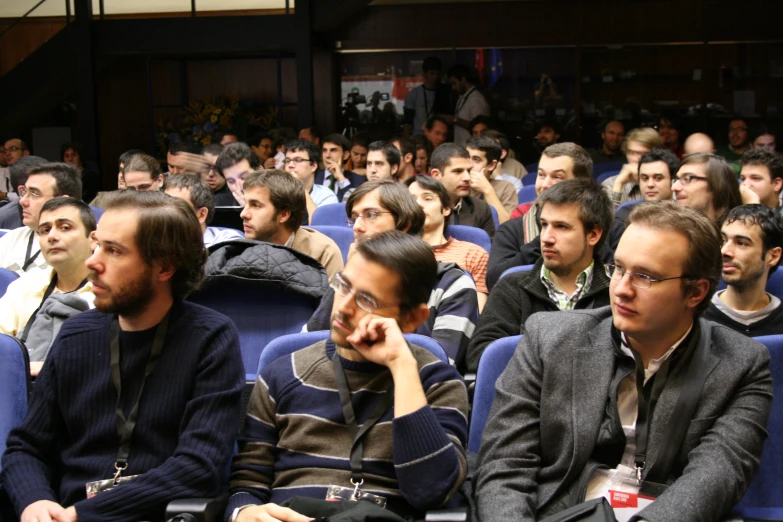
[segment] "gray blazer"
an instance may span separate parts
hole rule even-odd
[[[526,333],[496,385],[496,395],[483,436],[474,483],[478,517],[484,522],[536,520],[538,510],[578,478],[593,451],[605,409],[616,356],[611,341],[612,320],[610,306],[594,310],[538,313],[526,322]],[[709,375],[668,481],[669,489],[638,515],[651,522],[678,520],[699,521],[718,520],[741,499],[759,465],[772,397],[768,352],[763,345],[728,328],[714,324],[709,357]],[[651,420],[646,470],[654,463],[687,371],[679,364],[669,375]]]

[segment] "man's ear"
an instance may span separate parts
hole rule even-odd
[[[157,270],[157,282],[165,282],[171,279],[176,272],[176,267],[175,267],[164,260],[165,261],[153,261],[153,270]]]
[[[444,217],[449,217],[452,213],[452,208],[449,206],[442,208],[442,213]]]
[[[414,157],[414,155],[410,153],[407,153],[403,158],[403,162],[406,163],[413,163]]]
[[[431,176],[436,179],[441,180],[443,179],[441,171],[439,169],[431,168],[430,173]]]
[[[343,163],[347,162],[351,155],[350,150],[348,150],[343,152],[343,157],[342,159]]]
[[[291,216],[291,211],[289,210],[283,210],[278,213],[277,219],[278,223],[283,224],[287,223]]]
[[[399,323],[400,328],[403,333],[413,333],[422,324],[426,321],[429,316],[430,311],[426,303],[422,303],[407,312],[404,317],[402,317]]]
[[[781,258],[781,254],[783,251],[782,247],[775,247],[768,250],[766,256],[765,264],[769,267],[776,266],[779,262]]]
[[[208,210],[206,207],[202,207],[198,209],[197,208],[196,214],[197,218],[200,223],[205,223],[207,219],[208,214]]]
[[[783,178],[774,178],[772,182],[773,188],[773,189],[776,193],[780,193],[780,192],[783,188]]]
[[[600,227],[596,225],[586,236],[587,242],[589,246],[594,247],[600,240],[603,235],[603,231]]]
[[[486,169],[488,173],[494,173],[495,171],[498,166],[498,162],[497,160],[493,160],[490,164],[488,164]]]
[[[391,165],[391,173],[393,177],[398,173],[399,169],[399,165],[393,164],[395,165]]]
[[[501,156],[500,160],[501,162],[505,160],[508,155],[508,151],[504,150],[501,152]]]
[[[689,308],[695,309],[698,305],[701,302],[705,299],[711,285],[707,279],[699,279],[689,285],[689,291],[686,297],[686,302]]]

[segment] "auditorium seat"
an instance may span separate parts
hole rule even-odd
[[[518,194],[518,203],[521,204],[531,202],[535,200],[536,196],[535,185],[525,185]]]
[[[506,276],[518,272],[523,272],[532,270],[534,265],[522,265],[520,266],[512,267],[504,271],[501,275],[499,279],[501,279]]]
[[[528,174],[524,175],[521,180],[524,187],[525,186],[534,186],[538,175],[537,171],[529,171]]]
[[[779,267],[769,278],[766,285],[766,291],[770,294],[783,300],[783,268]]]
[[[536,163],[532,163],[525,165],[525,169],[529,175],[531,173],[536,173],[537,175],[538,167],[538,162],[534,162]]]
[[[330,226],[322,225],[320,226],[311,226],[305,227],[318,231],[332,239],[337,244],[341,251],[344,263],[347,262],[347,257],[351,246],[354,241],[353,229],[346,226]]]
[[[488,234],[482,229],[476,227],[461,225],[449,225],[446,229],[446,233],[448,237],[452,237],[460,241],[467,241],[475,244],[481,247],[489,253],[491,248],[491,240]]]
[[[104,212],[104,208],[94,206],[90,206],[90,208],[93,212],[96,218],[96,223],[99,222],[101,217]]]
[[[596,178],[601,174],[611,171],[620,171],[626,162],[603,162],[594,164],[593,169],[593,177]]]
[[[489,207],[492,215],[494,226],[496,230],[499,226],[499,220],[497,212],[495,208],[490,205]]]
[[[0,334],[0,456],[5,450],[7,437],[12,428],[19,424],[23,419],[27,410],[27,401],[30,388],[30,370],[28,352],[17,339],[8,335]]]
[[[348,227],[346,212],[345,208],[346,206],[344,202],[334,204],[324,205],[316,208],[310,221],[310,225],[317,226],[337,226]]]
[[[746,519],[761,520],[783,520],[783,494],[781,494],[781,476],[783,476],[783,335],[773,335],[754,338],[769,349],[771,359],[770,363],[773,385],[773,399],[767,429],[769,437],[765,442],[760,467],[743,499],[735,506],[734,513]]]
[[[264,368],[279,358],[289,355],[294,352],[328,338],[330,332],[327,329],[322,331],[305,332],[281,336],[273,340],[262,350],[258,362],[257,373],[260,374]],[[442,361],[448,363],[448,359],[445,352],[438,342],[433,339],[417,334],[404,334],[407,341],[427,349]]]
[[[601,174],[596,177],[596,181],[599,183],[602,183],[607,179],[620,173],[620,170],[611,170],[613,171],[608,171]]]
[[[3,237],[9,230],[10,229],[0,229],[0,237]]]
[[[483,353],[479,362],[475,385],[469,431],[468,444],[468,450],[478,454],[483,431],[486,424],[495,394],[495,384],[510,360],[519,342],[522,338],[522,334],[510,337],[499,339],[489,344]]]
[[[0,297],[5,294],[8,286],[19,277],[16,273],[10,270],[4,268],[0,268]]]

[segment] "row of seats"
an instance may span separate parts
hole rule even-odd
[[[593,177],[600,182],[607,178],[606,173],[612,173],[611,175],[617,174],[626,162],[602,162],[593,164]],[[537,175],[538,167],[538,163],[532,163],[525,166],[527,174],[521,179],[523,186],[534,185]]]
[[[735,510],[742,517],[783,516],[783,507],[779,493],[779,478],[783,472],[783,459],[779,459],[783,452],[783,335],[756,338],[769,349],[774,386],[772,407],[768,428],[770,436],[766,443],[761,466],[750,488]],[[12,337],[0,334],[0,450],[4,450],[6,438],[10,429],[21,421],[26,411],[28,394],[30,387],[27,354],[20,342]],[[469,429],[468,450],[478,453],[481,439],[495,395],[495,384],[512,357],[522,335],[497,340],[488,346],[480,361],[476,378]],[[328,331],[284,335],[272,340],[260,354],[257,367],[258,374],[275,360],[327,338]],[[408,341],[428,349],[442,361],[447,362],[446,353],[435,340],[415,334],[405,334]],[[247,376],[255,381],[255,374]]]

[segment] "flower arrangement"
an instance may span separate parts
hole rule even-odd
[[[243,134],[250,123],[266,128],[272,127],[277,118],[277,107],[270,107],[263,116],[258,116],[251,110],[251,103],[245,100],[241,100],[235,95],[226,95],[212,98],[206,98],[194,101],[183,108],[176,123],[167,118],[159,120],[156,125],[156,145],[160,154],[165,155],[171,143],[186,141],[202,146],[210,144],[216,131],[220,129],[227,130]]]

